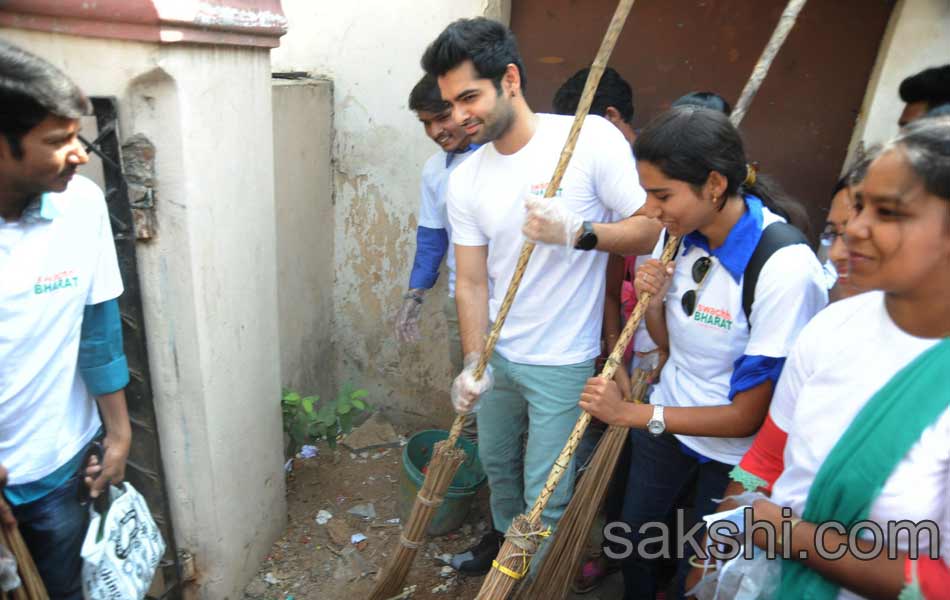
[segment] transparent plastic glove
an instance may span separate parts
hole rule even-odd
[[[404,300],[396,318],[395,329],[397,340],[403,343],[411,343],[418,342],[421,338],[419,323],[425,290],[421,289],[411,289],[403,296]]]
[[[481,379],[475,381],[474,372],[481,354],[476,352],[466,355],[464,359],[464,368],[454,381],[451,390],[451,398],[455,411],[460,414],[467,414],[473,411],[480,396],[491,390],[493,386],[493,375],[491,366],[487,365],[484,373]]]
[[[568,251],[574,250],[577,234],[581,229],[584,221],[582,217],[566,209],[555,199],[547,199],[530,194],[526,194],[524,199],[526,214],[522,230],[526,238],[535,243],[562,246]]]

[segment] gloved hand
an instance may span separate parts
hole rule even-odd
[[[425,290],[421,289],[411,289],[403,296],[404,301],[396,317],[395,329],[397,340],[403,343],[411,343],[418,342],[421,338],[419,327],[419,322]]]
[[[584,219],[580,216],[564,208],[562,204],[555,198],[544,198],[530,194],[526,194],[524,199],[526,215],[522,230],[526,238],[535,243],[564,246],[569,251],[573,249],[576,242],[576,237],[582,226]]]
[[[481,353],[473,352],[464,357],[464,368],[454,381],[451,390],[451,398],[455,411],[460,414],[468,414],[472,411],[481,395],[486,393],[492,389],[494,381],[491,365],[487,365],[484,373],[481,379],[475,381],[474,374]]]

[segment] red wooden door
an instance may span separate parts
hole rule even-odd
[[[759,161],[763,172],[774,175],[788,192],[807,206],[816,231],[820,231],[830,197],[830,191],[839,174],[894,0],[813,0],[806,5],[741,126],[749,159]],[[787,2],[781,0],[637,0],[610,62],[633,87],[635,107],[634,127],[640,127],[680,96],[691,91],[716,91],[734,104]],[[527,97],[534,110],[550,111],[553,94],[566,78],[592,61],[616,4],[615,0],[513,0],[511,22],[527,67]]]

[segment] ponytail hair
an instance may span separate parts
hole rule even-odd
[[[746,194],[757,196],[769,210],[781,216],[805,233],[809,234],[810,224],[807,213],[803,206],[783,192],[773,179],[760,173],[749,178],[749,167],[740,135],[727,116],[721,112],[694,106],[678,106],[658,115],[638,135],[634,144],[634,153],[637,160],[651,163],[661,170],[667,177],[688,183],[698,191],[706,182],[710,173],[716,171],[727,179],[726,196]]]

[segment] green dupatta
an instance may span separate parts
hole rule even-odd
[[[947,374],[950,367],[950,338],[946,338],[919,356],[887,382],[863,407],[822,464],[810,489],[802,518],[812,524],[835,520],[849,528],[857,522],[868,518],[871,506],[893,471],[928,427],[950,406],[950,382]],[[778,597],[783,600],[834,600],[840,587],[798,561],[783,561],[781,586]]]

